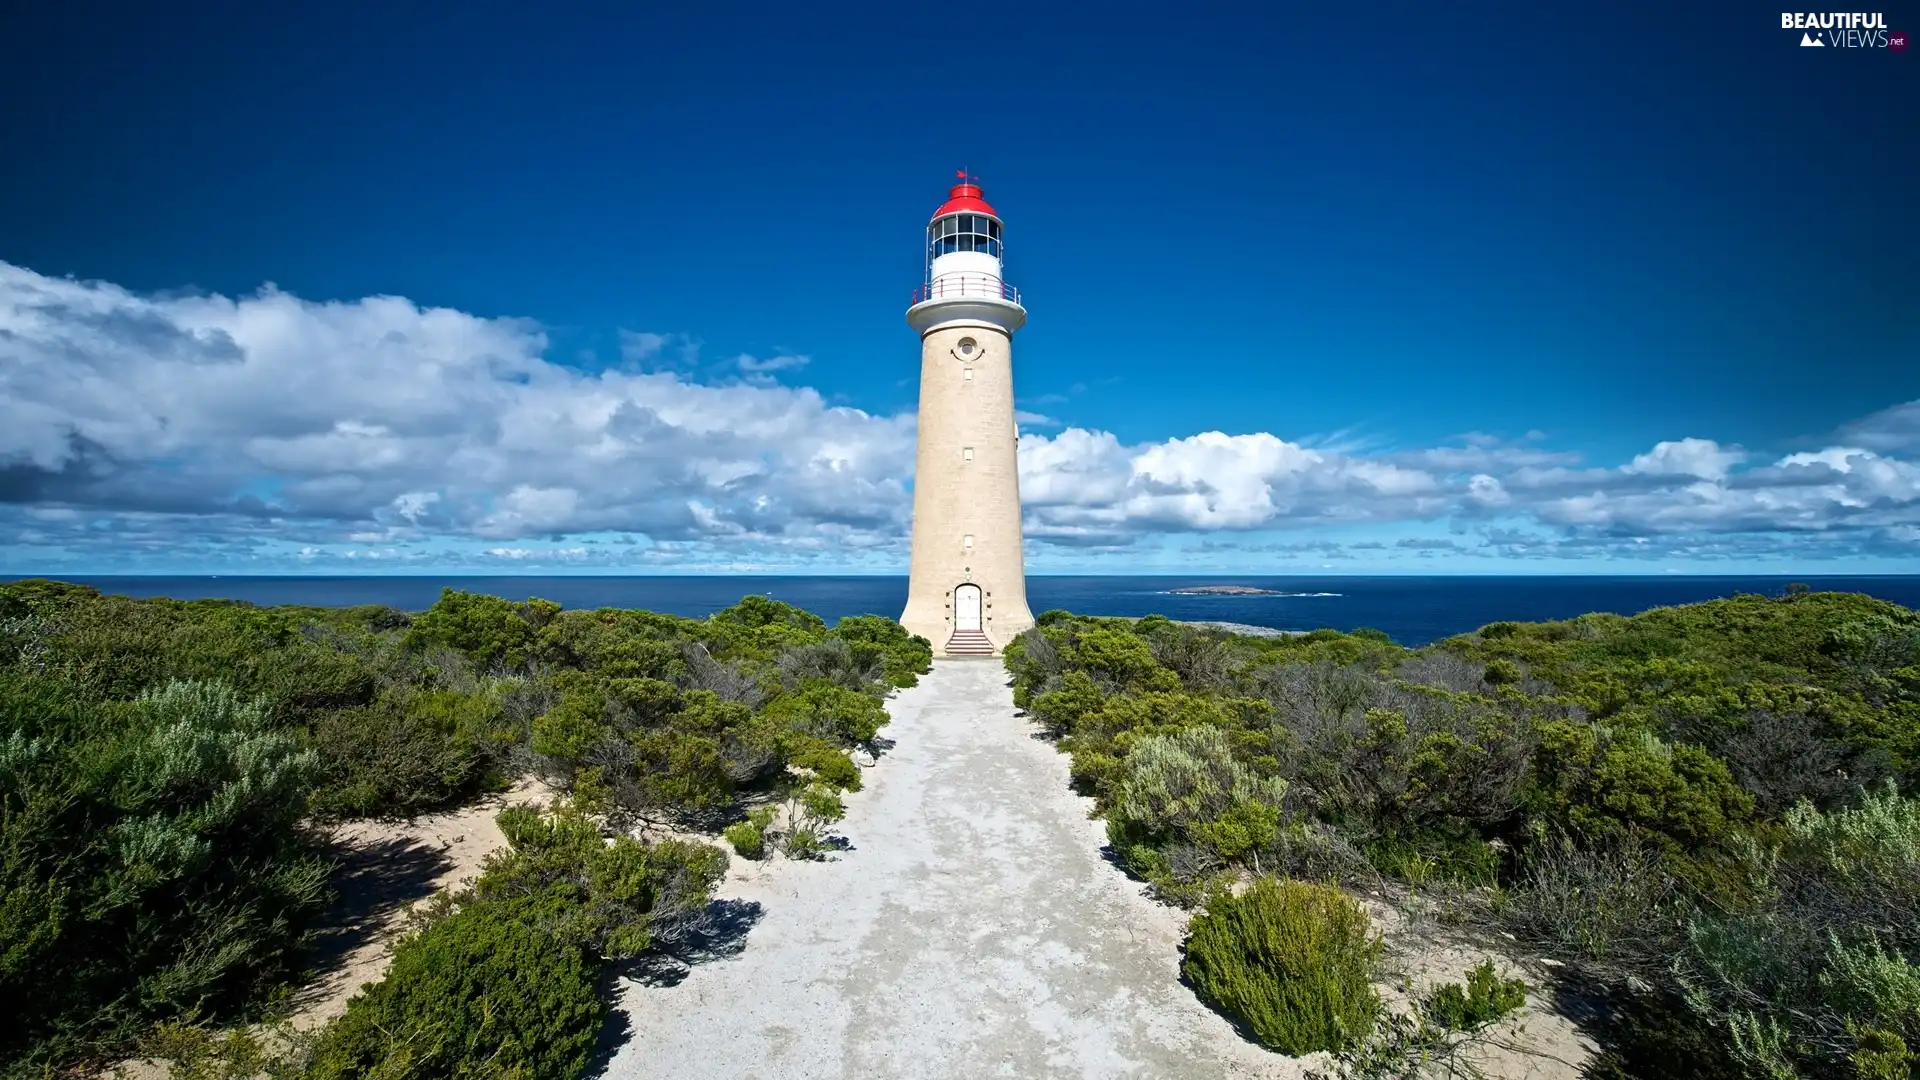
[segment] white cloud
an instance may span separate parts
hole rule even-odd
[[[1746,452],[1737,448],[1723,448],[1710,439],[1686,438],[1681,440],[1660,442],[1650,451],[1637,456],[1622,471],[1655,476],[1688,476],[1717,481],[1725,478],[1732,467],[1747,459]]]
[[[1507,492],[1499,479],[1490,475],[1482,473],[1471,477],[1467,486],[1467,497],[1470,502],[1483,507],[1494,508],[1506,506],[1512,501],[1511,495]]]
[[[910,513],[914,418],[829,405],[815,390],[777,385],[771,373],[803,368],[804,355],[740,356],[696,379],[699,343],[684,335],[624,332],[619,366],[592,373],[550,362],[545,333],[527,320],[487,319],[391,297],[314,304],[270,288],[252,297],[140,297],[108,284],[52,279],[0,262],[0,543],[39,550],[108,551],[123,560],[244,553],[259,559],[485,560],[666,565],[699,557],[713,566],[900,565]],[[1523,557],[1556,552],[1630,551],[1636,557],[1731,557],[1757,543],[1827,544],[1833,554],[1868,548],[1920,556],[1920,464],[1898,455],[1920,447],[1920,403],[1908,403],[1844,426],[1826,449],[1767,460],[1701,437],[1661,441],[1618,468],[1596,467],[1531,431],[1516,441],[1474,432],[1437,447],[1371,452],[1366,442],[1213,431],[1139,444],[1023,410],[1019,462],[1028,533],[1038,543],[1106,550],[1173,533],[1239,534],[1451,520],[1461,540],[1397,547],[1406,552],[1473,550]]]
[[[797,355],[783,354],[765,358],[758,358],[744,353],[736,357],[735,363],[741,372],[752,374],[769,373],[777,371],[795,369],[806,366],[810,361],[810,357]]]

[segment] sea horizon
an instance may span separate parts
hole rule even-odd
[[[535,573],[456,570],[440,573],[355,572],[351,573],[294,572],[254,573],[56,571],[0,574],[0,583],[41,579],[70,581],[103,580],[231,578],[252,579],[349,579],[376,578],[420,579],[689,578],[790,578],[794,579],[907,578],[906,571],[883,573],[854,572],[688,571],[672,573],[625,573],[561,571]],[[1183,572],[1154,571],[1078,572],[1028,572],[1025,578],[1237,578],[1270,579],[1310,577],[1320,579],[1345,578],[1487,578],[1491,579],[1552,578],[1660,579],[1689,578],[1742,580],[1772,578],[1804,581],[1920,578],[1920,571],[1905,573],[1798,573],[1782,571],[1756,571],[1737,573],[1710,573],[1687,570],[1629,573],[1572,571],[1545,573],[1362,571],[1330,571],[1289,573],[1212,571]]]
[[[1420,646],[1498,621],[1552,621],[1600,611],[1628,615],[1653,608],[1753,593],[1778,595],[1797,582],[1814,590],[1862,593],[1910,607],[1920,607],[1920,575],[1705,574],[1235,574],[1209,571],[1177,574],[1032,574],[1027,577],[1029,606],[1035,614],[1056,608],[1083,615],[1134,618],[1157,614],[1181,621],[1233,623],[1281,630],[1378,628],[1402,644]],[[703,618],[755,594],[793,604],[831,623],[850,615],[875,614],[897,619],[905,606],[906,574],[381,574],[64,574],[50,577],[114,594],[194,600],[217,599],[272,606],[346,607],[373,604],[417,612],[431,606],[444,588],[494,593],[517,601],[539,596],[571,608],[640,608],[690,618]],[[1230,583],[1271,590],[1257,595],[1183,595],[1172,591],[1186,586]]]

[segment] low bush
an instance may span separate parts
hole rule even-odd
[[[843,791],[859,791],[862,786],[861,769],[841,747],[809,735],[791,734],[785,742],[784,756],[788,766],[811,773],[811,778]]]
[[[171,681],[130,702],[91,703],[58,679],[15,672],[0,681],[0,1001],[6,1002],[8,1024],[0,1025],[0,1065],[13,1057],[38,1067],[126,1038],[157,1020],[241,1011],[298,968],[302,922],[327,901],[326,865],[297,823],[322,763],[290,733],[272,729],[265,701],[244,697],[223,683]]]
[[[1465,984],[1451,983],[1435,987],[1415,1009],[1383,1013],[1372,1033],[1334,1052],[1331,1075],[1351,1080],[1415,1080],[1443,1077],[1487,1078],[1481,1066],[1488,1044],[1494,1044],[1492,1026],[1524,1005],[1526,986],[1520,979],[1501,980],[1489,959],[1471,971]]]
[[[561,912],[547,899],[538,896],[470,905],[397,944],[387,975],[352,998],[345,1013],[319,1038],[307,1076],[313,1080],[523,1077],[527,1080],[572,1080],[583,1071],[607,1010],[595,990],[596,969],[575,943],[545,933],[540,923]]]
[[[521,605],[497,596],[473,593],[448,588],[430,609],[413,620],[406,639],[415,646],[436,643],[458,650],[482,671],[520,669],[532,658],[539,632],[561,609],[557,603],[536,599]]]
[[[888,685],[901,688],[916,686],[919,675],[931,670],[932,644],[923,637],[911,634],[895,620],[877,615],[845,616],[829,632],[830,638],[848,642],[857,658],[878,657],[883,678]]]
[[[1222,731],[1205,724],[1140,739],[1123,761],[1108,825],[1109,839],[1128,866],[1160,886],[1163,893],[1178,897],[1210,869],[1240,862],[1272,846],[1277,838],[1286,783],[1278,778],[1259,778],[1236,760]],[[1200,856],[1180,858],[1183,849]]]
[[[777,812],[777,807],[768,806],[759,808],[749,813],[745,819],[728,826],[723,831],[723,837],[740,856],[753,860],[759,860],[765,857],[767,850],[767,833]]]
[[[1877,1061],[1898,1053],[1893,1046],[1920,1047],[1920,802],[1889,789],[1869,795],[1858,807],[1826,814],[1805,803],[1789,813],[1776,839],[1748,839],[1741,854],[1752,902],[1698,910],[1688,924],[1688,943],[1676,965],[1689,1004],[1723,1032],[1736,1057],[1753,1071],[1772,1075],[1833,1072],[1860,1054]]]
[[[565,915],[544,922],[547,932],[569,940],[592,955],[611,960],[629,958],[676,934],[703,912],[727,866],[726,852],[709,844],[678,839],[646,844],[624,834],[606,838],[597,824],[577,807],[566,805],[546,813],[527,806],[509,807],[497,816],[510,848],[489,858],[471,893],[481,902],[537,895],[562,906]]]
[[[1497,913],[1517,937],[1541,946],[1590,981],[1613,987],[1661,982],[1684,937],[1686,906],[1680,884],[1674,879],[1657,847],[1629,834],[1599,844],[1581,845],[1568,835],[1542,832],[1530,842],[1513,885],[1502,897]]]
[[[792,730],[849,747],[869,747],[889,719],[882,703],[875,696],[820,679],[807,679],[794,691],[775,698],[765,706],[765,715]]]
[[[1260,877],[1241,894],[1218,894],[1190,927],[1182,970],[1201,998],[1243,1024],[1262,1045],[1292,1055],[1348,1048],[1368,1036],[1379,1018],[1381,1003],[1373,987],[1382,946],[1360,905],[1333,886]]]
[[[408,691],[362,707],[342,709],[323,714],[314,724],[312,742],[326,764],[327,781],[312,795],[311,808],[322,817],[347,817],[414,812],[450,803],[485,788],[503,787],[502,763],[519,737],[505,723],[499,702],[486,694],[445,691]]]
[[[789,800],[786,807],[786,829],[781,838],[782,851],[791,859],[818,859],[827,851],[830,838],[826,832],[827,827],[840,821],[845,816],[845,807],[837,793],[825,785],[811,784],[797,791]]]
[[[1429,993],[1425,1002],[1425,1014],[1432,1022],[1453,1031],[1472,1032],[1490,1025],[1525,1005],[1527,989],[1525,982],[1518,978],[1500,979],[1492,960],[1485,960],[1470,972],[1464,984],[1450,983],[1439,986]]]

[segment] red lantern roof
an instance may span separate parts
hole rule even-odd
[[[998,218],[998,214],[984,199],[981,187],[970,180],[954,185],[950,190],[948,200],[934,212],[933,219],[937,219],[946,215],[956,213],[982,213]]]

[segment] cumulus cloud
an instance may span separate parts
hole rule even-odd
[[[544,332],[529,321],[483,318],[388,297],[320,305],[271,289],[250,297],[139,297],[111,285],[58,280],[0,263],[0,503],[181,518],[194,529],[241,538],[308,530],[320,541],[343,542],[379,524],[396,540],[448,535],[497,539],[610,530],[697,541],[721,526],[736,537],[816,547],[836,529],[895,535],[904,528],[912,455],[912,416],[881,417],[827,403],[814,390],[768,385],[702,385],[681,374],[631,368],[586,373],[548,361]],[[622,345],[627,360],[648,361],[692,346],[667,335],[628,334]]]
[[[259,559],[301,566],[342,559],[407,563],[899,568],[911,510],[914,418],[831,405],[817,392],[774,382],[809,361],[789,352],[701,366],[699,341],[682,334],[622,332],[618,364],[592,371],[553,362],[542,327],[521,319],[488,319],[390,297],[316,304],[270,288],[250,297],[140,297],[110,284],[53,279],[0,262],[0,538],[12,553],[111,552],[116,562]],[[1138,444],[1023,409],[1019,461],[1028,535],[1045,551],[1108,551],[1185,538],[1191,549],[1337,558],[1348,552],[1479,554],[1505,558],[1600,553],[1638,557],[1743,558],[1762,550],[1832,557],[1867,551],[1920,556],[1920,401],[1883,410],[1836,431],[1823,449],[1775,457],[1691,436],[1659,442],[1618,467],[1592,465],[1533,431],[1515,440],[1474,432],[1439,446],[1375,451],[1357,442],[1212,431]],[[1425,523],[1450,523],[1453,539],[1339,542],[1309,532]]]
[[[1636,456],[1623,470],[1628,473],[1656,476],[1688,476],[1711,481],[1722,481],[1733,467],[1746,459],[1747,453],[1737,448],[1723,448],[1710,439],[1686,438],[1680,440],[1658,442],[1650,451]]]

